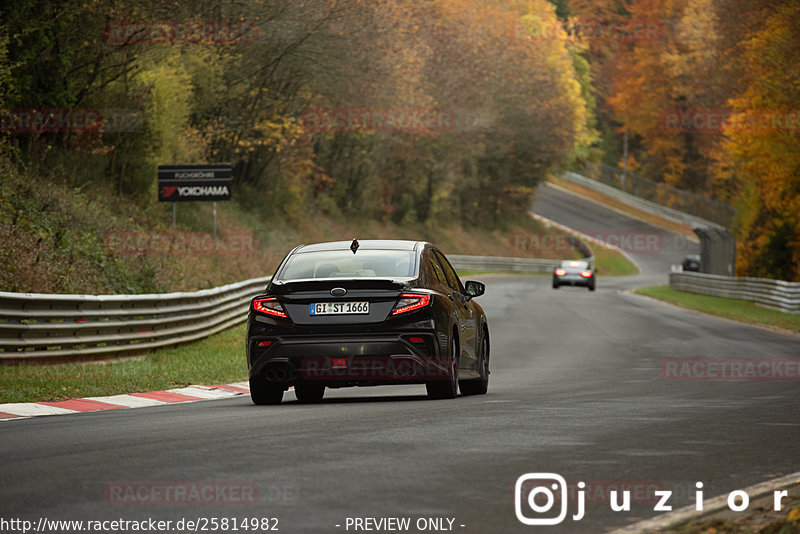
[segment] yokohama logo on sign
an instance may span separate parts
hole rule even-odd
[[[194,165],[160,165],[158,169],[159,185],[159,201],[171,202],[188,201],[224,201],[231,199],[232,173],[231,164],[222,164]]]
[[[160,200],[176,201],[186,199],[186,200],[193,199],[203,200],[207,197],[215,197],[215,199],[220,199],[217,197],[230,197],[230,191],[228,186],[215,186],[196,185],[192,186],[163,186],[161,189]],[[200,197],[198,198],[188,198],[190,197]]]

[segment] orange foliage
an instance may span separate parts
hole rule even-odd
[[[800,282],[800,110],[800,66],[796,60],[800,55],[800,5],[787,3],[766,16],[762,28],[754,33],[743,43],[747,84],[743,93],[728,102],[734,111],[732,123],[727,127],[724,154],[730,162],[721,172],[734,174],[741,185],[741,197],[737,267],[740,275],[761,276]],[[736,120],[743,117],[774,118],[781,120],[765,128],[738,126]]]

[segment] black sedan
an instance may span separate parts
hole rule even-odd
[[[254,404],[280,404],[285,390],[292,386],[299,401],[309,403],[321,401],[326,388],[391,384],[425,384],[429,398],[455,398],[460,388],[462,396],[487,393],[489,373],[489,329],[483,309],[473,298],[484,294],[485,285],[471,280],[463,284],[444,254],[429,243],[391,240],[351,241],[298,246],[283,259],[263,294],[252,299],[248,320],[246,347],[251,395]]]
[[[567,260],[562,262],[560,266],[554,270],[552,284],[552,288],[557,289],[563,285],[582,286],[587,287],[590,291],[594,291],[596,286],[595,273],[586,261],[574,260]]]
[[[695,255],[687,255],[684,259],[682,263],[682,271],[690,271],[699,272],[701,259],[700,255],[693,254]]]

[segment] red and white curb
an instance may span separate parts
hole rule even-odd
[[[15,420],[47,415],[59,415],[120,409],[148,407],[170,404],[229,398],[250,393],[248,381],[235,383],[211,386],[196,385],[168,390],[97,397],[72,399],[63,401],[30,403],[14,403],[0,404],[0,421]]]

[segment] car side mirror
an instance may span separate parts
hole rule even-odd
[[[485,286],[483,283],[475,281],[467,281],[465,284],[465,288],[467,295],[471,298],[477,297],[483,295],[485,292]]]

